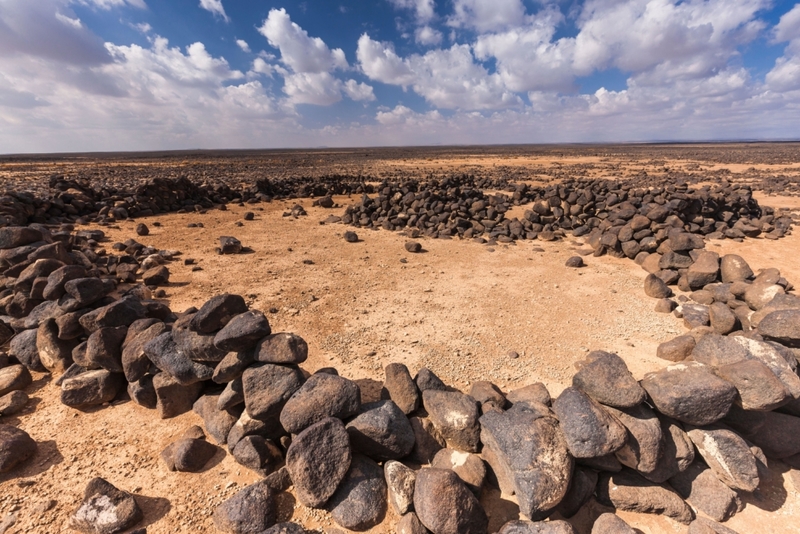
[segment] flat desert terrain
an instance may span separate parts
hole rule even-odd
[[[309,343],[309,359],[301,367],[310,372],[334,366],[342,376],[358,380],[364,401],[378,398],[387,363],[403,362],[412,372],[426,365],[446,383],[466,392],[474,381],[490,380],[506,392],[534,382],[543,382],[554,398],[569,384],[577,362],[593,349],[619,353],[637,379],[666,365],[656,357],[657,345],[687,331],[681,319],[654,311],[655,302],[641,290],[647,273],[631,259],[593,256],[583,237],[551,242],[521,240],[513,243],[481,244],[468,240],[418,238],[425,251],[412,255],[403,248],[408,237],[397,232],[320,223],[330,215],[340,215],[361,196],[338,195],[335,208],[319,208],[309,197],[227,207],[226,211],[163,214],[101,226],[90,224],[76,229],[102,228],[109,239],[103,246],[133,238],[146,245],[182,253],[169,267],[171,276],[164,300],[176,313],[201,304],[217,293],[243,294],[249,306],[267,314],[273,332],[295,332]],[[545,185],[571,177],[621,179],[682,177],[691,184],[728,182],[750,184],[760,204],[800,212],[800,144],[591,147],[480,147],[283,152],[0,157],[0,188],[40,191],[52,174],[130,184],[156,176],[180,176],[224,182],[340,174],[361,175],[372,180],[465,174]],[[109,406],[80,412],[59,403],[59,389],[47,374],[35,374],[28,407],[3,421],[25,429],[41,446],[35,460],[16,472],[0,477],[0,519],[15,513],[18,521],[5,532],[68,532],[66,524],[90,478],[100,476],[137,495],[148,533],[215,532],[211,515],[216,505],[259,477],[221,451],[199,474],[168,472],[158,453],[202,418],[191,412],[165,421],[129,400],[116,400]],[[779,462],[770,462],[770,474],[754,494],[743,497],[745,508],[725,524],[741,534],[761,532],[800,532],[800,475]],[[706,249],[742,255],[755,271],[775,266],[787,280],[800,285],[800,231],[781,239],[709,240]],[[340,529],[326,512],[303,507],[288,492],[279,499],[279,517],[328,534]],[[485,488],[481,499],[490,516],[490,533],[520,514],[513,498]],[[685,532],[686,526],[656,515],[618,512],[629,524],[645,534]],[[570,520],[580,534],[589,534],[594,517],[609,510],[593,500]],[[235,255],[216,254],[220,235],[237,237],[252,253]],[[390,534],[399,519],[390,506],[384,521],[369,532]],[[574,255],[582,255],[587,267],[570,270],[563,263]],[[350,244],[341,237],[346,230],[356,230],[360,241]],[[306,216],[284,216],[298,203],[306,209]],[[133,229],[143,221],[151,233],[139,238]],[[244,221],[244,212],[254,212],[254,220]]]

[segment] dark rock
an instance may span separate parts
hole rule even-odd
[[[654,310],[657,313],[670,313],[678,306],[673,300],[666,298],[657,300]]]
[[[83,266],[75,265],[66,265],[57,269],[48,275],[47,282],[42,294],[44,299],[51,300],[57,300],[63,296],[66,292],[65,288],[65,284],[70,281],[86,277],[86,270]]]
[[[763,362],[753,359],[720,366],[714,370],[716,374],[734,385],[738,393],[736,404],[747,410],[758,410],[769,411],[781,406],[790,400],[789,394],[783,384],[778,378]]]
[[[247,412],[243,411],[239,418],[232,428],[227,437],[227,444],[229,451],[232,451],[237,444],[245,437],[252,435],[260,436],[271,440],[278,441],[287,434],[276,418],[270,418],[265,421],[251,418]]]
[[[690,525],[687,534],[738,534],[737,532],[714,521],[701,517],[697,517]]]
[[[234,317],[247,311],[247,306],[244,300],[240,295],[226,294],[222,294],[212,298],[203,305],[191,319],[191,329],[202,334],[210,334],[222,328]]]
[[[758,324],[758,332],[765,340],[774,341],[790,348],[800,348],[800,309],[788,309],[773,312],[765,316]]]
[[[0,473],[7,473],[34,455],[37,449],[37,444],[26,432],[21,429],[0,423]]]
[[[546,386],[540,382],[524,386],[512,391],[506,396],[507,401],[513,405],[519,403],[528,403],[526,404],[536,403],[547,406],[550,406],[551,402],[551,398]]]
[[[580,268],[585,266],[583,259],[579,256],[572,256],[566,260],[565,265],[566,267],[575,268]]]
[[[404,515],[400,520],[395,528],[396,534],[428,534],[429,532],[419,520],[415,512],[411,512]]]
[[[25,392],[17,390],[18,391],[13,391],[5,395],[0,396],[0,416],[8,416],[17,413],[25,407],[29,401],[29,397]]]
[[[122,344],[127,334],[127,327],[122,326],[114,328],[101,328],[92,333],[88,338],[84,358],[90,365],[85,365],[91,369],[103,368],[113,373],[122,373],[124,370],[121,359]]]
[[[335,375],[323,374],[315,374],[310,377],[291,397],[286,403],[280,413],[280,422],[289,433],[297,433],[310,425],[328,417],[334,417],[344,420],[358,413],[361,402],[360,390],[356,384],[349,380]]]
[[[299,364],[306,361],[308,354],[308,345],[301,337],[290,333],[277,333],[265,337],[258,342],[254,351],[254,355],[255,361],[267,363],[290,364]]]
[[[686,499],[690,505],[717,521],[727,521],[737,512],[739,499],[736,493],[723,483],[706,467],[699,462],[695,462],[689,468],[669,479],[670,484],[682,498]]]
[[[406,242],[404,246],[407,251],[411,253],[418,253],[422,251],[422,246],[419,242],[413,241],[408,241],[410,242]]]
[[[459,477],[476,496],[479,497],[486,477],[486,467],[482,459],[476,454],[462,452],[449,449],[442,449],[436,455],[431,463],[432,468],[449,469],[455,472]]]
[[[220,254],[237,254],[241,252],[243,248],[240,240],[234,237],[230,236],[222,236],[219,238],[220,248]]]
[[[628,430],[628,437],[624,446],[615,453],[618,460],[624,465],[633,469],[646,476],[656,470],[662,458],[662,438],[661,425],[655,413],[646,406],[647,405],[642,404],[634,407],[621,410],[606,408]]]
[[[781,459],[800,453],[800,444],[796,437],[800,432],[800,418],[781,413],[773,412],[746,411],[734,406],[725,418],[723,422],[738,432],[746,439],[760,448],[768,458]]]
[[[34,228],[23,226],[11,226],[0,228],[0,249],[11,249],[23,246],[44,240],[42,232]]]
[[[213,368],[193,361],[188,357],[184,351],[179,349],[173,337],[173,332],[165,332],[144,345],[143,350],[146,357],[157,367],[171,376],[181,385],[189,385],[211,379],[213,373]]]
[[[647,374],[641,382],[656,407],[661,413],[685,423],[696,425],[706,425],[717,421],[725,416],[736,398],[736,389],[732,384],[714,375],[707,366],[695,362],[672,364],[661,371]]]
[[[143,283],[148,286],[159,286],[169,284],[170,273],[168,268],[164,265],[160,265],[147,270],[143,273],[142,278]]]
[[[432,390],[423,390],[423,404],[433,425],[446,442],[448,447],[467,452],[478,452],[480,440],[480,427],[478,423],[479,412],[477,402],[472,398],[459,392],[455,392]]]
[[[676,309],[676,313],[679,309],[681,315],[684,320],[684,324],[686,328],[691,329],[702,326],[707,326],[710,321],[708,306],[699,304],[685,303]]]
[[[56,322],[59,329],[58,338],[64,340],[70,340],[77,339],[84,335],[85,331],[79,320],[83,315],[89,311],[87,308],[73,312],[67,313],[56,318]]]
[[[296,523],[288,522],[282,522],[284,523],[279,523],[268,529],[259,534],[306,534],[307,532],[304,528]]]
[[[214,338],[214,345],[218,348],[227,352],[248,350],[254,347],[258,341],[271,334],[271,329],[267,319],[262,312],[255,310],[250,310],[234,317],[218,332]]]
[[[689,267],[686,275],[689,286],[692,290],[701,288],[711,283],[716,281],[719,274],[719,254],[709,251],[704,251],[699,253],[693,264]]]
[[[417,516],[423,525],[435,534],[483,534],[487,533],[488,521],[486,514],[476,498],[461,481],[454,472],[448,470],[427,468],[420,470],[417,474],[414,496],[414,505]]]
[[[250,366],[254,361],[254,356],[252,351],[244,351],[246,352],[229,353],[219,362],[214,371],[212,379],[216,384],[223,384],[231,381],[240,378],[246,368]]]
[[[11,340],[8,350],[8,355],[14,358],[30,370],[38,372],[43,372],[47,371],[40,359],[37,347],[37,329],[31,329],[19,333]]]
[[[481,417],[481,439],[484,445],[483,456],[493,469],[503,492],[516,494],[521,513],[530,519],[537,519],[547,515],[565,496],[569,486],[574,462],[568,451],[566,441],[555,418],[540,416],[521,403],[504,413],[490,412]]]
[[[344,240],[349,243],[355,243],[359,241],[359,239],[356,233],[352,231],[346,231],[344,234]]]
[[[135,229],[137,235],[140,236],[145,236],[149,235],[149,228],[143,223],[138,223]]]
[[[497,534],[576,534],[576,531],[571,524],[562,520],[553,520],[538,522],[533,522],[517,520],[506,522]]]
[[[147,314],[147,310],[137,298],[130,297],[126,297],[108,305],[82,315],[79,320],[82,326],[89,332],[93,332],[101,328],[110,327],[128,326],[137,320],[144,318]]]
[[[690,508],[676,493],[659,485],[651,483],[634,472],[629,470],[624,470],[619,473],[609,474],[601,473],[598,485],[597,498],[600,503],[618,510],[665,515],[685,524],[689,524],[694,517]]]
[[[242,438],[236,445],[231,452],[238,463],[265,476],[275,472],[283,461],[283,459],[280,449],[272,441],[268,440],[261,436],[253,435]]]
[[[683,361],[691,355],[696,345],[695,339],[690,335],[682,335],[660,344],[657,349],[657,355],[659,358],[674,362],[678,362]]]
[[[427,464],[431,462],[437,452],[446,446],[445,440],[429,419],[417,417],[410,417],[409,421],[414,432],[415,442],[410,458],[414,461],[420,464]]]
[[[590,500],[596,489],[598,478],[598,474],[593,470],[579,467],[574,470],[568,492],[558,505],[556,511],[566,518],[570,518],[577,514],[582,507]]]
[[[214,344],[214,336],[203,334],[193,331],[190,327],[193,315],[186,315],[178,319],[174,324],[172,330],[172,336],[179,350],[189,359],[196,362],[205,363],[215,363],[221,361],[228,353],[224,350],[217,348]]]
[[[369,457],[379,461],[402,458],[410,453],[414,445],[414,433],[407,418],[392,400],[387,400],[362,405],[359,415],[350,421],[346,427],[353,449],[362,453]]]
[[[735,315],[731,310],[727,304],[720,302],[715,302],[709,306],[709,312],[710,324],[714,331],[720,334],[727,334],[735,330],[737,323],[737,319]]]
[[[388,499],[397,514],[403,515],[413,510],[413,498],[416,476],[416,472],[398,461],[390,460],[384,463],[384,475],[388,490]]]
[[[222,444],[226,443],[227,437],[230,431],[238,419],[238,415],[228,410],[222,410],[217,407],[219,395],[203,395],[194,402],[192,407],[193,411],[203,419],[206,430],[214,439],[217,443]]]
[[[271,364],[263,364],[247,368],[242,375],[246,409],[250,416],[256,419],[263,419],[279,416],[283,407],[289,399],[303,384],[305,380],[303,374],[298,368]]]
[[[695,458],[695,451],[693,443],[685,432],[675,422],[664,417],[659,417],[662,439],[662,455],[654,471],[644,474],[645,478],[656,483],[663,483],[672,477],[688,468]]]
[[[420,393],[410,374],[409,370],[404,364],[398,363],[390,363],[385,368],[385,379],[381,393],[381,399],[391,399],[405,414],[409,414],[417,410],[420,404]]]
[[[215,527],[221,531],[234,534],[259,534],[275,524],[277,512],[277,508],[271,491],[263,481],[259,481],[239,491],[232,497],[222,503],[214,510],[213,519]]]
[[[241,405],[245,403],[243,384],[240,376],[239,378],[233,380],[227,384],[225,389],[219,396],[217,403],[217,408],[220,410],[226,410]]]
[[[135,382],[142,378],[149,370],[152,363],[146,355],[144,349],[145,345],[159,336],[168,331],[167,327],[164,323],[156,321],[140,331],[133,326],[140,321],[145,323],[153,320],[147,319],[143,319],[134,323],[129,329],[122,346],[121,360],[123,371],[128,382]]]
[[[65,293],[73,298],[77,304],[75,309],[92,304],[110,292],[114,285],[105,284],[103,280],[96,278],[80,278],[67,281],[64,285]]]
[[[739,255],[729,254],[722,257],[720,263],[720,269],[721,279],[723,283],[742,281],[752,278],[754,274],[745,260]]]
[[[191,410],[194,402],[198,397],[203,388],[203,384],[199,382],[186,385],[182,384],[166,372],[157,373],[153,378],[153,387],[155,391],[157,399],[157,404],[156,409],[161,419],[166,419],[178,416]]]
[[[292,482],[286,467],[284,466],[271,473],[265,478],[265,482],[273,492],[282,492],[287,490],[292,486]]]
[[[168,471],[188,472],[193,473],[201,471],[216,453],[219,449],[215,446],[204,439],[188,438],[183,438],[170,443],[161,453],[161,458],[166,463]]]
[[[636,531],[632,528],[622,519],[612,513],[602,513],[595,521],[592,528],[591,534],[636,534]]]
[[[36,345],[40,361],[47,370],[56,375],[62,374],[72,363],[72,351],[78,343],[73,340],[62,340],[58,338],[59,329],[55,319],[51,318],[42,322],[37,330]]]
[[[580,365],[579,371],[573,376],[572,384],[598,402],[605,405],[621,408],[633,407],[641,403],[645,397],[645,392],[631,374],[625,363],[618,355],[601,351],[595,351],[590,353]]]
[[[470,396],[482,405],[490,404],[491,405],[501,409],[505,408],[506,404],[506,399],[501,390],[495,385],[488,381],[477,381],[472,384],[470,388]]]
[[[777,296],[785,292],[783,288],[776,284],[770,284],[762,282],[755,282],[746,288],[744,295],[745,302],[754,310],[759,310],[763,308]]]
[[[61,385],[61,392],[60,399],[63,404],[75,408],[83,408],[102,404],[113,400],[124,386],[124,379],[121,374],[110,372],[101,368],[101,370],[91,370],[63,381]]]
[[[132,495],[118,489],[102,478],[94,478],[87,485],[84,492],[84,498],[80,506],[70,518],[68,526],[72,529],[88,534],[115,534],[131,528],[143,519],[143,515]]]
[[[146,375],[137,381],[128,383],[127,391],[132,401],[147,409],[156,409],[158,403],[158,399],[153,384],[153,375]]]
[[[759,478],[755,459],[748,445],[741,437],[731,430],[715,426],[708,428],[687,428],[687,433],[706,463],[720,480],[729,487],[735,490],[750,492],[754,491],[759,485]]]
[[[672,294],[672,290],[657,276],[653,274],[649,274],[645,279],[644,284],[644,290],[646,295],[652,298],[662,299],[670,297]]]
[[[420,392],[422,393],[427,390],[447,391],[448,389],[446,385],[429,369],[426,367],[422,367],[418,372],[414,379],[416,385]]]
[[[627,434],[625,428],[599,404],[578,389],[571,387],[565,389],[560,396],[553,401],[553,410],[557,416],[568,447],[571,454],[576,458],[588,458],[602,456],[619,450],[625,443]]]
[[[386,500],[387,488],[381,467],[369,458],[357,454],[352,457],[349,469],[347,473],[336,491],[330,499],[327,505],[333,519],[337,524],[347,529],[358,531],[366,530],[380,523],[386,512],[387,504]]]
[[[307,428],[294,438],[286,453],[286,466],[294,485],[297,498],[304,506],[319,507],[325,504],[334,493],[350,467],[351,459],[351,452],[348,434],[342,422],[335,418],[327,418]]]

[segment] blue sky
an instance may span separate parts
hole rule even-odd
[[[379,0],[372,2],[307,0],[300,2],[221,0],[0,0],[0,153],[69,151],[454,144],[648,141],[652,140],[797,139],[800,122],[800,3],[762,0],[535,0]]]

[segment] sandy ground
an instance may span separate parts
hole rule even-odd
[[[324,210],[302,201],[310,215],[296,219],[282,215],[293,204],[273,203],[198,214],[176,214],[139,220],[150,225],[151,236],[136,239],[145,244],[182,251],[181,259],[169,265],[173,276],[166,297],[174,311],[200,305],[214,293],[243,293],[251,306],[266,312],[274,331],[293,331],[307,340],[310,350],[307,371],[334,365],[343,376],[359,380],[367,399],[378,392],[385,364],[400,361],[413,371],[427,365],[446,382],[467,391],[475,380],[491,380],[507,391],[539,380],[556,396],[568,384],[576,363],[590,350],[601,349],[620,353],[637,379],[665,364],[654,357],[657,344],[685,331],[679,319],[653,312],[655,301],[645,296],[641,286],[646,273],[629,260],[586,256],[587,267],[579,270],[564,268],[564,261],[582,247],[579,240],[552,243],[530,242],[492,247],[455,240],[421,240],[425,253],[409,255],[402,246],[408,238],[392,232],[357,230],[361,242],[349,244],[341,238],[346,226],[320,224],[330,213],[341,214],[343,208]],[[34,399],[24,412],[6,421],[24,428],[40,445],[40,452],[25,468],[0,478],[0,520],[13,511],[19,520],[8,532],[66,532],[65,522],[80,500],[86,481],[97,475],[137,495],[149,533],[215,532],[211,518],[214,506],[257,477],[221,451],[200,474],[170,473],[159,458],[160,450],[201,419],[192,413],[164,421],[134,403],[121,401],[83,413],[59,404],[58,388],[43,374],[28,391]],[[742,534],[757,532],[799,532],[800,498],[788,479],[786,466],[776,463],[758,491],[745,499],[746,509],[726,524]],[[782,241],[711,242],[712,251],[741,253],[754,268],[779,267],[789,280],[800,284],[800,231]],[[287,494],[281,497],[280,516],[326,532],[337,527],[324,511],[306,509]],[[665,518],[639,514],[619,513],[643,534],[685,532],[686,527]],[[485,490],[483,498],[495,530],[519,513],[512,498]],[[214,251],[220,235],[234,235],[255,252],[234,256],[218,256]],[[606,510],[593,502],[572,520],[581,534],[590,532],[592,519]],[[106,230],[112,243],[134,237],[134,221]],[[383,523],[371,532],[390,533],[398,519],[390,508]],[[193,258],[203,270],[194,272],[182,263],[184,258]],[[248,209],[256,212],[256,219],[235,227]],[[799,199],[776,199],[788,207],[800,207]],[[352,200],[342,196],[336,200],[343,206]],[[186,228],[201,221],[205,228]]]

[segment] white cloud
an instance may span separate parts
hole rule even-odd
[[[251,53],[251,50],[248,43],[245,41],[241,39],[237,39],[236,42],[237,46],[243,51],[247,53]]]
[[[271,9],[267,18],[258,30],[267,39],[271,46],[279,49],[281,53],[281,61],[296,73],[317,73],[330,72],[336,69],[346,69],[348,65],[343,51],[339,48],[331,50],[319,37],[310,37],[307,32],[291,20],[285,9]]]
[[[373,87],[364,83],[359,83],[352,79],[350,79],[344,84],[343,89],[346,95],[354,101],[365,101],[367,102],[376,100],[374,93]]]
[[[103,9],[108,10],[115,7],[122,7],[126,5],[130,5],[144,10],[147,6],[144,0],[76,0],[77,3],[94,6]]]
[[[152,26],[148,23],[140,23],[136,24],[132,24],[131,27],[144,34],[149,34],[152,30]]]
[[[271,78],[275,69],[275,67],[266,62],[263,58],[257,57],[253,62],[250,72],[247,74],[251,76],[260,74]]]
[[[800,39],[800,3],[798,3],[789,11],[782,16],[774,29],[773,35],[776,42],[784,42],[796,39]]]
[[[422,24],[426,24],[432,20],[435,16],[435,4],[434,0],[389,0],[396,8],[403,9],[409,9],[413,10],[417,21]]]
[[[284,90],[292,104],[310,104],[324,106],[333,104],[341,100],[342,82],[327,72],[301,72],[285,75],[284,80]]]
[[[410,85],[415,81],[415,76],[411,69],[395,52],[391,43],[381,43],[373,40],[365,32],[358,40],[356,55],[362,70],[369,78],[383,83],[404,86]]]
[[[429,26],[423,26],[415,30],[415,41],[419,44],[429,46],[439,45],[442,41],[442,33],[435,29]]]
[[[83,28],[83,24],[79,18],[73,18],[63,15],[57,11],[55,14],[56,19],[67,25],[79,30]]]
[[[216,16],[220,17],[226,21],[229,21],[229,19],[225,12],[224,8],[222,4],[222,0],[200,0],[199,6],[203,9],[208,11]]]
[[[453,13],[448,19],[448,24],[455,27],[462,27],[476,30],[480,32],[495,31],[517,26],[524,24],[526,17],[525,8],[521,0],[454,0]]]
[[[501,78],[496,74],[489,74],[484,67],[474,62],[474,58],[468,45],[454,45],[449,49],[432,50],[423,55],[414,54],[405,59],[400,58],[388,44],[373,41],[367,34],[363,34],[358,42],[357,57],[364,73],[371,79],[389,84],[413,87],[414,91],[436,106],[447,109],[498,109],[522,104],[520,98],[504,88]]]

